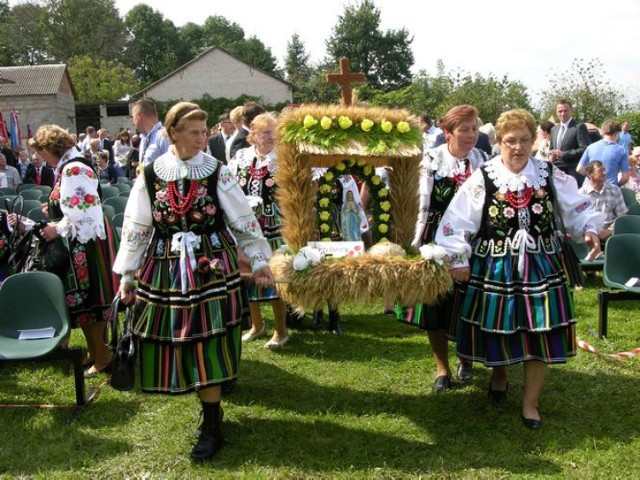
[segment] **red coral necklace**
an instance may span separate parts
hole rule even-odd
[[[256,157],[250,165],[249,168],[249,172],[252,178],[256,180],[260,180],[267,176],[269,172],[266,164],[265,166],[259,168],[255,168],[255,164],[257,163],[258,158]]]
[[[177,187],[177,181],[168,182],[167,188],[168,198],[171,208],[175,214],[182,216],[186,214],[191,208],[195,200],[198,187],[198,181],[192,179],[189,190],[186,196],[181,195]]]
[[[506,194],[505,197],[508,202],[512,207],[516,209],[520,209],[526,207],[529,203],[534,193],[534,189],[530,186],[527,186],[521,194],[513,192],[509,190]]]

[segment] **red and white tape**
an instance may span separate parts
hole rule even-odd
[[[589,344],[579,339],[576,339],[576,344],[578,347],[595,354],[599,356],[615,359],[624,359],[633,357],[640,354],[640,348],[637,348],[630,351],[616,353],[612,354],[608,354],[602,353],[596,348]]]

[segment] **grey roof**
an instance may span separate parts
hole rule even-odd
[[[65,64],[57,64],[53,65],[14,66],[6,67],[0,67],[0,79],[11,81],[8,83],[1,82],[0,86],[0,97],[35,95],[52,95],[57,93],[60,89],[61,84],[67,68]]]

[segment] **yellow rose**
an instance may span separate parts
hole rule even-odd
[[[321,212],[319,216],[321,220],[325,221],[329,220],[330,216],[328,212],[324,211],[322,212]]]
[[[374,175],[371,180],[374,185],[379,185],[381,181],[381,180],[380,176],[376,175]]]
[[[359,160],[358,159],[357,164],[359,167],[363,167],[365,165],[365,161],[363,160]]]
[[[390,205],[389,201],[385,201],[380,203],[380,208],[384,211],[386,212],[390,210]]]
[[[346,167],[344,163],[343,162],[339,162],[335,167],[338,171],[344,171]]]
[[[347,116],[340,116],[338,122],[339,126],[343,129],[347,129],[351,127],[353,123],[351,119]]]
[[[390,121],[384,120],[381,125],[381,129],[386,133],[390,133],[393,128],[393,124]]]
[[[328,117],[324,115],[320,122],[321,127],[326,130],[332,127],[332,120]]]
[[[381,237],[383,238],[380,238],[379,242],[381,243],[384,242],[388,242],[389,240],[385,237]]]
[[[325,223],[322,223],[320,226],[320,231],[324,233],[328,232],[330,229],[329,225]]]
[[[380,224],[378,227],[379,232],[384,234],[385,233],[388,231],[388,226],[385,224]]]
[[[327,171],[325,175],[325,179],[326,181],[330,181],[333,180],[334,176],[332,172],[331,171]]]
[[[369,176],[372,172],[372,167],[370,165],[366,165],[363,170],[363,173],[367,176]]]
[[[379,215],[379,219],[383,222],[388,222],[389,218],[390,220],[390,215],[385,213]]]
[[[326,184],[324,184],[319,187],[319,191],[323,193],[330,193],[332,190],[331,186]]]
[[[374,125],[374,122],[371,120],[366,118],[362,120],[360,124],[361,129],[366,132],[369,132]]]
[[[382,188],[378,193],[378,196],[382,198],[384,198],[388,196],[388,190],[386,188]]]
[[[303,126],[307,129],[311,128],[312,127],[318,123],[318,122],[314,117],[310,115],[306,115],[304,118],[303,122]]]
[[[496,217],[499,212],[498,208],[494,205],[490,207],[489,206],[488,212],[491,217]]]
[[[323,198],[319,200],[319,203],[320,207],[325,208],[329,206],[329,199],[325,198]]]
[[[402,122],[398,122],[396,129],[401,133],[406,133],[410,131],[411,129],[409,123],[405,121],[400,121]]]

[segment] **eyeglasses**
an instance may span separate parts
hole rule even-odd
[[[508,148],[513,149],[519,146],[519,147],[523,148],[527,148],[532,144],[533,140],[532,138],[526,138],[518,140],[509,138],[509,139],[502,140],[502,143],[508,147]]]

